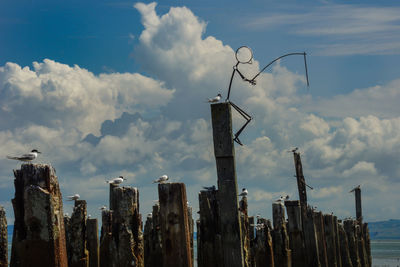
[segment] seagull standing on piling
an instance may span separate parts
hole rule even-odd
[[[80,197],[80,195],[79,194],[75,194],[72,196],[67,196],[68,200],[70,201],[74,200],[78,200]]]
[[[167,181],[168,179],[169,181],[169,177],[168,176],[164,174],[165,175],[163,175],[157,179],[152,182],[155,183],[163,183]]]
[[[248,190],[245,188],[243,188],[241,194],[240,192],[239,196],[246,197],[247,197],[248,193]]]
[[[20,161],[29,162],[37,158],[39,152],[38,150],[34,149],[29,153],[23,155],[18,157],[12,156],[7,156],[8,159],[18,160]]]
[[[207,186],[203,186],[203,190],[204,189],[208,191],[215,191],[216,189],[215,185],[208,187]]]
[[[102,211],[108,210],[107,209],[107,208],[104,204],[103,206],[98,209]]]
[[[112,184],[117,185],[115,184],[120,184],[124,181],[126,180],[123,176],[119,176],[119,177],[111,179],[111,180],[106,181],[106,183]]]
[[[222,94],[219,94],[213,98],[208,98],[207,101],[209,103],[216,103],[220,101],[222,96],[220,95]]]

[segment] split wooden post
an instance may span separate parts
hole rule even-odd
[[[249,226],[248,215],[248,208],[247,197],[243,196],[239,202],[239,206],[241,222],[241,231],[243,252],[244,264],[245,267],[249,267],[250,261],[251,261],[250,240]]]
[[[221,241],[221,236],[219,230],[219,220],[218,209],[217,190],[208,190],[206,191],[200,191],[199,196],[199,206],[200,218],[199,227],[197,228],[198,250],[198,267],[222,267],[223,263]]]
[[[15,219],[12,246],[11,260],[10,267],[17,267],[40,266],[55,267],[68,267],[63,214],[62,195],[60,191],[57,177],[54,170],[50,165],[42,164],[22,164],[21,170],[14,170],[15,197],[12,201],[14,210]]]
[[[312,267],[321,267],[319,258],[319,254],[317,238],[315,225],[314,220],[314,214],[313,209],[309,206],[306,207],[302,206],[302,219],[304,236],[305,244],[307,259],[307,266]]]
[[[367,261],[368,265],[366,266],[371,267],[372,265],[371,247],[370,242],[370,236],[369,232],[368,225],[369,224],[365,223],[363,225],[363,231],[362,231],[365,244],[366,254]]]
[[[249,255],[249,267],[254,267],[256,266],[255,261],[255,223],[254,216],[250,216],[248,217],[249,235],[250,246]]]
[[[279,265],[275,265],[273,247],[273,243],[271,234],[272,230],[271,221],[261,218],[260,217],[257,221],[256,233],[255,246],[255,265],[265,267],[274,267]]]
[[[212,124],[213,132],[214,153],[216,158],[216,162],[218,179],[219,221],[219,228],[221,232],[222,242],[223,258],[224,266],[237,267],[243,267],[244,263],[240,219],[237,195],[238,197],[237,181],[235,167],[235,161],[234,142],[232,136],[232,116],[230,103],[226,102],[211,105]]]
[[[153,204],[151,216],[148,216],[146,222],[144,232],[144,267],[163,267],[161,231],[159,219],[160,211],[160,206],[158,203],[154,205]]]
[[[299,200],[294,200],[292,201],[285,201],[286,208],[288,217],[288,229],[289,241],[291,251],[292,259],[292,265],[295,267],[307,267],[306,255],[304,243],[304,238],[301,217],[301,208]]]
[[[191,254],[192,264],[194,263],[194,222],[192,214],[193,210],[191,206],[189,206],[187,207],[188,217],[189,235],[190,239],[190,250]]]
[[[321,267],[328,267],[327,256],[326,240],[325,239],[324,220],[323,215],[321,211],[318,212],[314,211],[314,220],[316,231],[317,240],[319,257]]]
[[[336,243],[336,239],[334,227],[334,219],[332,214],[325,214],[323,217],[324,224],[324,228],[325,234],[324,232],[326,242],[327,260],[327,266],[330,267],[338,267],[337,260],[337,255],[336,247],[337,249]]]
[[[69,221],[69,225],[65,228],[68,236],[68,245],[67,249],[68,259],[68,267],[87,267],[89,263],[89,253],[87,249],[86,234],[86,216],[87,212],[86,209],[87,205],[85,200],[75,200],[74,210]]]
[[[163,267],[192,267],[192,263],[190,249],[190,243],[187,207],[187,201],[185,184],[181,183],[167,183],[163,184],[159,184],[158,189],[160,205],[160,220],[162,236]]]
[[[98,221],[96,218],[90,219],[90,217],[87,221],[86,235],[87,237],[87,246],[89,253],[89,267],[99,267],[99,247],[98,226]]]
[[[340,243],[341,259],[342,267],[353,267],[353,264],[350,256],[349,245],[349,244],[346,232],[345,233],[344,227],[342,223],[338,223],[338,230]]]
[[[341,253],[339,229],[338,220],[336,216],[333,216],[333,227],[335,240],[336,250],[336,257],[337,267],[342,267],[342,260]]]
[[[4,209],[1,205],[0,208],[0,267],[8,267],[8,238],[7,225],[6,214]]]
[[[115,243],[113,241],[113,230],[112,226],[113,216],[113,211],[109,210],[102,210],[102,224],[100,242],[100,267],[105,267],[114,266],[112,262],[116,262],[117,258],[116,247]]]
[[[291,256],[291,252],[289,243],[289,239],[287,234],[285,218],[285,211],[283,203],[272,203],[273,217],[273,222],[274,228],[272,234],[273,242],[274,258],[274,262],[276,266],[283,267],[292,267]]]
[[[359,257],[357,241],[356,232],[356,221],[352,220],[345,220],[344,223],[344,229],[346,233],[348,241],[349,252],[351,259],[353,267],[361,267],[360,259]]]

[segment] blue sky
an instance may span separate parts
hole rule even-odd
[[[99,216],[97,208],[107,203],[107,188],[103,179],[125,174],[129,185],[137,186],[141,192],[142,212],[147,214],[158,192],[151,181],[166,172],[175,181],[186,182],[190,202],[197,209],[197,194],[203,185],[217,184],[212,144],[209,107],[203,100],[220,92],[225,96],[236,49],[245,44],[253,49],[254,64],[242,67],[243,73],[250,77],[274,58],[289,52],[307,52],[311,87],[307,88],[304,77],[304,67],[301,57],[288,57],[279,62],[260,76],[255,87],[234,79],[231,99],[255,117],[241,138],[246,146],[236,148],[239,188],[248,187],[250,194],[250,211],[270,218],[271,203],[283,193],[297,198],[292,156],[286,151],[295,146],[301,149],[306,179],[316,189],[309,193],[310,202],[324,212],[335,212],[340,218],[354,215],[353,196],[347,192],[360,183],[363,189],[364,217],[371,221],[400,217],[399,207],[387,203],[398,203],[400,168],[398,153],[400,146],[400,79],[398,69],[400,56],[400,5],[395,1],[280,1],[193,1],[134,2],[96,1],[71,1],[67,3],[50,1],[1,1],[0,9],[0,147],[0,205],[5,205],[10,221],[13,216],[10,201],[13,195],[12,170],[20,165],[5,159],[7,154],[18,154],[37,148],[44,152],[38,162],[52,164],[57,170],[63,195],[78,193],[88,201],[90,214]],[[240,127],[240,117],[234,116],[234,127]],[[65,212],[71,212],[71,204],[65,203]]]

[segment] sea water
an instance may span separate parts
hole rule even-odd
[[[372,267],[400,267],[400,240],[371,240]],[[9,259],[10,261],[11,247],[12,235],[13,227],[8,225],[8,247]],[[196,241],[194,242],[195,258],[196,258],[197,245]],[[197,265],[195,262],[195,266]]]

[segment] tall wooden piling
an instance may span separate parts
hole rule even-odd
[[[262,218],[257,220],[256,232],[255,245],[255,266],[271,267],[278,266],[280,265],[275,265],[273,247],[273,242],[271,233],[272,229],[271,222]]]
[[[87,247],[89,254],[89,267],[99,267],[99,247],[98,226],[98,222],[96,218],[90,219],[91,218],[87,219],[86,231],[87,241]]]
[[[8,238],[7,225],[6,214],[4,209],[1,205],[0,208],[0,267],[8,267]]]
[[[341,253],[339,229],[338,220],[336,216],[333,216],[333,227],[335,240],[336,250],[336,259],[337,267],[342,267],[342,260]]]
[[[224,266],[237,267],[243,267],[244,263],[240,219],[238,208],[238,198],[237,181],[235,167],[235,161],[234,142],[232,136],[232,121],[231,108],[230,103],[226,102],[211,105],[212,124],[213,132],[214,153],[216,158],[218,181],[219,217],[219,228],[221,232],[223,256]]]
[[[337,260],[337,256],[336,247],[337,249],[336,243],[336,239],[334,227],[335,228],[333,215],[329,214],[325,214],[323,217],[326,244],[327,258],[327,266],[330,267],[338,267]]]
[[[244,265],[245,267],[249,267],[250,265],[251,260],[250,241],[250,233],[249,228],[250,228],[249,224],[248,215],[248,210],[247,197],[243,196],[239,203],[240,216],[241,220],[242,242],[243,251]]]
[[[361,195],[361,189],[359,186],[353,189],[355,194],[355,200],[356,214],[356,218],[359,223],[362,223],[362,212]]]
[[[327,252],[325,236],[324,224],[324,220],[322,212],[315,212],[314,210],[314,221],[316,230],[316,234],[318,247],[319,258],[321,266],[322,267],[328,267],[327,256]]]
[[[14,170],[15,197],[12,200],[15,218],[10,267],[38,266],[59,267],[67,267],[67,258],[63,212],[62,195],[60,191],[57,177],[54,170],[50,165],[42,164],[22,164],[20,170]]]
[[[307,267],[306,255],[304,242],[304,238],[301,217],[301,210],[300,201],[295,200],[293,201],[285,201],[286,208],[288,217],[288,228],[289,242],[291,251],[292,259],[292,263],[293,267]]]
[[[316,230],[314,220],[314,213],[312,208],[309,206],[307,206],[304,211],[304,206],[302,206],[302,219],[304,236],[306,252],[307,260],[307,266],[312,267],[321,267],[319,258],[319,254],[317,238]]]
[[[86,216],[87,212],[86,209],[87,205],[85,200],[75,200],[75,204],[73,212],[69,221],[68,227],[66,227],[66,231],[68,236],[68,244],[67,248],[68,262],[68,267],[88,267],[89,263],[89,253],[87,249],[86,234]]]
[[[343,224],[339,223],[338,225],[338,229],[340,245],[341,259],[342,267],[353,267],[353,264],[350,256],[349,245],[349,244],[346,232],[345,232]]]
[[[368,265],[366,266],[371,267],[372,265],[371,247],[370,242],[370,236],[369,232],[368,225],[369,224],[365,223],[363,225],[363,231],[362,231],[365,244],[366,254],[367,261]]]
[[[192,267],[192,263],[190,249],[190,244],[189,229],[187,213],[187,201],[185,184],[181,183],[168,183],[164,184],[159,184],[158,189],[160,205],[160,222],[162,234],[163,267]]]
[[[303,173],[302,165],[301,160],[300,153],[294,150],[293,152],[295,168],[296,172],[297,183],[299,195],[300,202],[302,206],[307,206],[307,199],[306,184],[305,179]]]
[[[222,254],[221,235],[219,229],[219,217],[218,212],[219,210],[218,205],[217,194],[217,190],[208,190],[204,191],[200,191],[199,196],[199,206],[200,218],[199,227],[197,231],[198,245],[198,258],[197,256],[198,267],[223,267],[223,259],[220,255]]]
[[[292,267],[291,256],[291,252],[289,243],[289,239],[287,234],[285,218],[285,211],[283,203],[272,203],[273,217],[273,222],[274,228],[272,233],[273,243],[274,257],[274,261],[276,266],[285,267]]]

